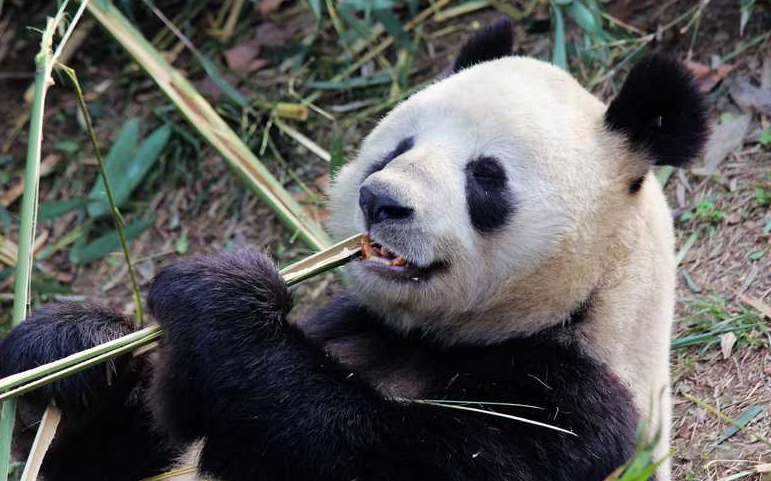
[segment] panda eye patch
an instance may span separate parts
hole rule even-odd
[[[507,177],[503,167],[495,158],[489,157],[481,157],[467,164],[466,170],[474,179],[485,184],[498,185],[503,185],[505,182]]]
[[[499,160],[489,157],[480,157],[468,163],[465,168],[466,172],[466,199],[469,216],[472,224],[477,231],[484,234],[495,231],[504,226],[513,213],[515,208],[513,195],[506,182],[507,178],[505,171]]]
[[[367,173],[367,177],[372,174],[381,170],[391,161],[413,148],[414,144],[414,137],[408,137],[401,140],[394,149],[390,152],[381,160],[375,164],[373,166]]]

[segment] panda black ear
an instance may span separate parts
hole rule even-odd
[[[462,47],[450,70],[450,73],[455,73],[463,69],[479,63],[507,56],[512,53],[513,41],[513,27],[512,22],[508,19],[501,19],[483,28],[471,36]]]
[[[610,104],[605,115],[605,124],[608,129],[626,136],[632,149],[645,152],[652,157],[656,165],[669,165],[679,167],[685,165],[700,153],[708,137],[707,107],[704,99],[691,75],[679,62],[658,54],[651,54],[644,57],[630,72],[619,94]]]

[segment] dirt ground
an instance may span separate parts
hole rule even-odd
[[[771,457],[771,330],[771,39],[771,3],[759,1],[741,37],[739,1],[703,1],[704,8],[693,14],[697,1],[612,0],[606,7],[610,17],[642,33],[656,32],[658,27],[691,12],[679,26],[665,31],[649,46],[688,61],[708,93],[714,132],[706,153],[691,168],[673,173],[665,182],[677,235],[677,252],[684,255],[678,269],[677,306],[674,338],[684,344],[700,335],[698,342],[675,349],[671,358],[674,391],[673,458],[674,480],[729,481],[735,479],[750,481],[771,480],[771,464],[766,475],[753,472]],[[173,159],[166,155],[127,205],[128,218],[155,215],[154,225],[131,244],[141,287],[145,289],[158,268],[181,253],[198,253],[247,244],[263,246],[284,264],[309,253],[210,148],[176,140]],[[94,111],[97,134],[107,144],[128,116],[137,115],[150,125],[174,113],[153,85],[95,25],[70,62],[78,71]],[[74,211],[41,224],[42,245],[55,247],[37,262],[36,303],[55,299],[99,299],[129,312],[133,311],[126,268],[118,255],[80,266],[69,261],[68,251],[87,219]],[[10,26],[21,23],[40,27],[46,8],[43,1],[26,5],[11,0],[0,15],[0,112],[0,141],[12,139],[0,152],[0,198],[8,199],[17,182],[26,149],[25,131],[14,138],[10,135],[24,110],[23,93],[31,81],[36,32]],[[86,197],[98,171],[77,116],[75,98],[64,81],[61,88],[54,88],[47,106],[44,155],[52,166],[41,184],[41,202]],[[413,86],[441,71],[469,27],[501,14],[485,8],[443,23],[426,21],[426,39],[415,55]],[[262,157],[268,167],[302,202],[312,198],[298,187],[297,177],[307,184],[313,196],[323,197],[328,180],[326,164],[287,136],[277,136],[277,148],[287,163],[269,152]],[[358,141],[384,112],[379,110],[368,115],[339,114],[340,121],[332,123],[317,115],[299,125],[305,134],[326,148],[341,139],[346,157],[353,157]],[[535,12],[543,18],[517,27],[517,52],[541,57],[551,50],[547,7]],[[327,297],[338,281],[329,273],[298,288],[298,316]],[[251,22],[297,32],[313,24],[308,14],[288,15],[285,8]],[[318,105],[331,112],[342,112],[377,100],[352,91],[324,96]],[[253,85],[285,96],[290,74],[265,69],[254,72]],[[198,79],[195,83],[214,100],[223,94],[201,72],[187,53],[175,58],[175,65]],[[0,326],[8,322],[12,285],[9,275],[0,276]],[[603,99],[613,95],[615,78],[623,78],[623,71],[592,87]],[[746,429],[726,437],[730,424],[711,408],[746,425]],[[323,222],[324,207],[310,203],[309,210]],[[179,137],[194,134],[176,117]],[[320,38],[333,54],[339,47],[328,36]],[[110,229],[108,220],[90,226],[98,232]],[[11,199],[5,212],[16,213],[19,201]],[[14,240],[15,225],[1,231]],[[260,129],[250,146],[258,151]],[[66,148],[73,140],[80,149]]]

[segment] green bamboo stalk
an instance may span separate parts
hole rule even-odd
[[[95,135],[91,120],[75,70],[59,63],[59,67],[67,74],[74,85],[77,98],[97,160],[101,179],[104,185],[113,220],[119,239],[128,271],[132,288],[132,294],[135,307],[135,327],[140,328],[144,325],[144,313],[137,281],[134,269],[125,235],[123,218],[115,202],[109,180],[105,171],[105,163]]]
[[[31,114],[28,147],[24,178],[24,188],[21,206],[19,248],[15,273],[14,300],[12,315],[12,326],[18,325],[26,316],[29,297],[35,227],[36,222],[41,156],[43,117],[47,89],[53,84],[51,73],[56,58],[52,49],[54,35],[57,27],[64,17],[64,11],[69,1],[65,0],[60,6],[54,18],[47,18],[46,26],[41,39],[40,50],[35,59],[36,71],[34,95]],[[0,421],[0,480],[7,480],[10,464],[10,454],[16,408],[15,399],[3,403]],[[63,37],[66,41],[73,30],[82,11],[81,7]],[[62,51],[59,47],[57,54]]]
[[[162,329],[158,326],[151,326],[125,336],[20,373],[0,379],[0,401],[13,399],[23,394],[118,356],[144,347],[158,340],[162,334]],[[281,271],[286,283],[291,286],[341,265],[356,257],[360,251],[361,233],[342,241],[327,249],[291,265]]]
[[[331,244],[328,236],[283,187],[212,107],[183,75],[169,64],[166,60],[125,18],[110,2],[89,2],[88,9],[101,24],[126,50],[159,86],[201,136],[220,153],[234,170],[289,228],[296,230],[299,236],[312,248],[321,250]]]

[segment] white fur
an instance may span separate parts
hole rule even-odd
[[[595,307],[583,328],[593,355],[608,364],[629,386],[642,415],[660,416],[666,431],[661,452],[667,447],[669,418],[668,367],[669,332],[673,314],[674,269],[671,218],[660,188],[650,174],[638,194],[629,195],[629,184],[649,171],[646,159],[629,151],[622,137],[606,131],[602,118],[607,107],[584,89],[569,74],[544,62],[522,57],[510,57],[477,65],[433,84],[396,107],[364,141],[358,158],[342,169],[332,185],[333,233],[340,238],[366,230],[358,202],[361,185],[375,185],[416,210],[413,220],[404,228],[388,229],[376,224],[371,232],[375,240],[417,264],[426,265],[438,260],[450,261],[450,270],[422,283],[389,282],[356,262],[348,266],[352,288],[361,301],[390,316],[389,321],[403,330],[420,327],[443,342],[491,343],[532,333],[568,318],[577,305],[591,296]],[[466,206],[464,165],[482,155],[495,157],[504,165],[517,208],[509,223],[497,233],[481,235],[471,227]],[[406,137],[415,137],[414,147],[365,180],[367,171]],[[651,414],[649,406],[664,397],[661,409]],[[670,479],[666,466],[659,474],[661,481]]]

